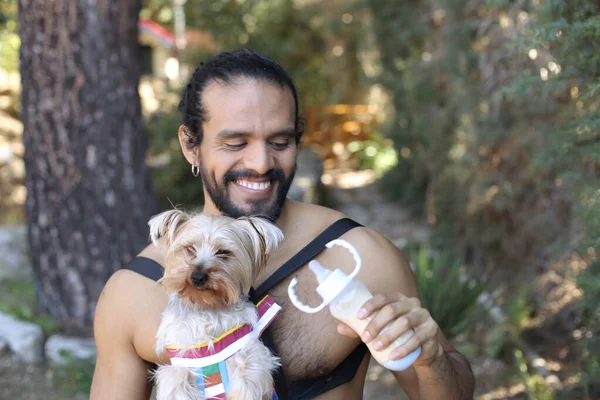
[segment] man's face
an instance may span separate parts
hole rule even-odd
[[[281,210],[294,176],[296,156],[294,100],[290,91],[275,84],[248,78],[241,78],[228,85],[211,82],[203,91],[202,100],[208,119],[204,124],[204,134],[199,151],[199,166],[205,193],[217,210],[224,214],[234,218],[246,215],[263,215],[275,220],[279,217]]]

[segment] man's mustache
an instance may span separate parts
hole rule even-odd
[[[224,184],[234,180],[243,179],[264,179],[281,181],[285,181],[285,174],[282,169],[271,169],[262,175],[250,170],[245,170],[231,171],[227,172],[223,178]]]

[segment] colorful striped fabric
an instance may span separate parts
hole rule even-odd
[[[197,382],[199,387],[206,399],[225,399],[228,386],[228,377],[226,365],[226,360],[241,350],[247,343],[258,338],[270,324],[282,309],[270,296],[265,296],[257,305],[259,320],[254,328],[246,323],[234,327],[216,338],[210,343],[205,343],[192,346],[168,345],[166,349],[173,365],[185,366],[194,370],[197,375]],[[273,399],[277,399],[276,394]]]

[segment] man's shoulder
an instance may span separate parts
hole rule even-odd
[[[376,293],[399,291],[407,295],[416,295],[414,277],[409,263],[402,251],[381,233],[367,226],[363,226],[346,232],[341,238],[352,244],[360,255],[362,262],[362,267],[358,277],[362,281]],[[331,248],[326,256],[330,265],[335,265],[341,262],[348,265],[343,266],[343,270],[348,274],[352,271],[354,263],[346,250],[341,248]]]
[[[292,213],[294,219],[305,221],[308,226],[312,227],[316,230],[325,226],[330,225],[334,222],[342,218],[346,217],[342,212],[320,205],[311,203],[288,200]]]
[[[95,325],[99,324],[109,326],[113,325],[121,327],[126,331],[133,330],[142,310],[147,309],[153,303],[159,301],[163,301],[166,296],[164,289],[156,282],[136,272],[126,269],[120,269],[114,272],[106,283],[102,291],[97,304],[95,315]]]
[[[316,235],[340,219],[349,218],[346,214],[337,210],[316,204],[295,201],[292,203],[294,219],[302,222],[303,229],[311,235]],[[344,238],[362,244],[365,249],[373,250],[377,249],[389,254],[394,254],[397,249],[384,235],[368,226],[361,226],[350,230],[344,234]],[[355,221],[360,224],[360,221]]]

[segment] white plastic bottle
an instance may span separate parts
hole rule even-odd
[[[293,290],[298,281],[293,279],[288,288],[288,295],[293,304],[300,310],[307,313],[316,313],[328,305],[331,313],[335,318],[351,327],[357,334],[361,335],[368,323],[376,314],[372,315],[365,319],[358,319],[356,315],[359,309],[372,295],[366,286],[358,280],[354,279],[361,267],[361,259],[354,247],[344,240],[338,239],[328,243],[327,248],[336,245],[342,246],[350,250],[356,263],[355,270],[349,275],[338,269],[332,271],[324,267],[315,260],[309,262],[309,267],[316,277],[319,283],[316,291],[322,297],[323,301],[318,307],[311,307],[302,303]],[[402,371],[411,366],[421,354],[420,347],[401,359],[397,360],[390,360],[389,355],[393,350],[407,341],[415,332],[411,329],[402,335],[386,348],[382,350],[376,350],[372,347],[377,340],[372,340],[367,345],[373,357],[385,368],[395,371]],[[388,324],[380,333],[384,332],[389,326]]]

